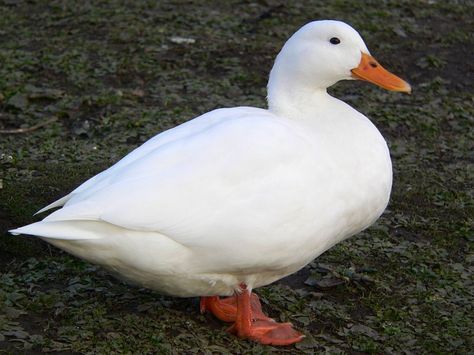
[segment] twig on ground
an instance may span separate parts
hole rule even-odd
[[[28,133],[36,130],[42,127],[52,123],[58,120],[58,118],[56,117],[51,117],[51,118],[32,126],[24,128],[10,129],[0,130],[0,134],[13,134]]]

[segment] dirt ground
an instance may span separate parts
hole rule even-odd
[[[0,0],[0,353],[25,354],[181,353],[320,353],[467,354],[473,350],[473,255],[474,101],[473,39],[474,5],[468,1],[285,1],[104,1],[100,2]],[[294,346],[277,348],[240,340],[225,333],[227,325],[199,311],[198,300],[171,298],[121,283],[99,268],[60,251],[35,238],[9,236],[6,230],[40,219],[33,213],[110,165],[155,134],[215,108],[245,105],[265,107],[266,81],[276,54],[289,36],[307,21],[327,18],[344,20],[360,31],[373,55],[387,68],[409,81],[414,88],[412,96],[390,93],[361,82],[343,82],[331,88],[331,92],[371,118],[389,143],[394,167],[394,185],[390,205],[380,220],[371,228],[329,250],[295,275],[257,290],[268,313],[280,321],[290,321],[307,336],[303,342]]]

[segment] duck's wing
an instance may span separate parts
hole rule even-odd
[[[220,118],[203,130],[167,142],[134,160],[121,169],[117,169],[109,175],[106,182],[91,186],[77,193],[64,207],[45,218],[43,222],[84,220],[101,221],[131,230],[161,233],[186,246],[208,248],[226,240],[254,241],[259,234],[268,234],[268,228],[282,228],[298,218],[302,207],[300,202],[308,184],[301,173],[301,169],[308,169],[308,142],[301,132],[264,110],[241,110],[237,108],[217,112]]]
[[[39,214],[54,208],[62,206],[82,193],[92,193],[102,187],[107,185],[110,179],[121,170],[125,168],[130,164],[144,156],[150,152],[157,149],[161,146],[197,133],[206,129],[222,119],[225,115],[226,109],[218,109],[209,112],[169,130],[163,132],[150,139],[146,142],[132,151],[112,166],[89,179],[83,183],[67,195],[40,209],[36,214]],[[244,113],[253,109],[249,107],[241,107],[236,109]]]

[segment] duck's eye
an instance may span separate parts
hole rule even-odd
[[[330,39],[330,43],[336,45],[340,43],[341,42],[339,38],[335,37],[333,37]]]

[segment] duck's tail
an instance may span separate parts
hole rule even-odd
[[[34,223],[15,229],[9,230],[10,233],[14,235],[26,234],[50,239],[75,240],[100,239],[100,230],[97,229],[105,228],[107,226],[101,226],[100,223],[93,221],[55,221],[51,222],[42,221]]]
[[[69,194],[63,197],[44,207],[35,213],[35,215],[42,213],[53,208],[59,207],[63,206],[71,197],[71,194]]]

